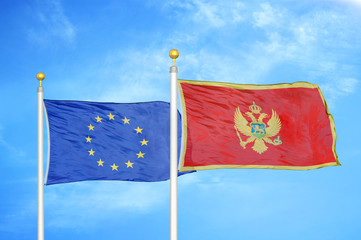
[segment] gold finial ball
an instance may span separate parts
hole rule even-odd
[[[170,58],[174,59],[174,61],[177,57],[178,59],[179,54],[178,50],[174,49],[173,49],[171,50],[170,50],[169,54]]]
[[[40,81],[44,80],[45,78],[45,74],[41,72],[39,72],[36,76],[36,78]]]

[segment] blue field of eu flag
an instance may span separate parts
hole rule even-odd
[[[44,100],[48,123],[50,143],[50,153],[47,174],[46,185],[91,180],[114,180],[148,182],[168,180],[170,176],[170,103],[160,102],[129,103],[125,104],[76,101]],[[180,149],[181,137],[181,124],[178,124],[178,153]],[[178,122],[180,122],[180,116],[178,112]]]

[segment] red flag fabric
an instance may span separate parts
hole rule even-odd
[[[181,97],[183,112],[182,118],[183,124],[183,141],[180,166],[180,171],[200,170],[226,168],[252,168],[275,169],[307,170],[330,166],[340,165],[335,149],[336,139],[335,127],[333,117],[329,114],[326,102],[321,91],[317,85],[305,82],[298,82],[291,84],[261,85],[246,85],[216,82],[209,82],[178,80],[178,84]]]

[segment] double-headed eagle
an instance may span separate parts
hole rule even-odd
[[[255,142],[252,149],[258,153],[261,154],[269,148],[265,144],[265,142],[270,144],[277,145],[283,144],[278,135],[273,141],[269,138],[276,136],[279,132],[281,128],[281,122],[276,112],[272,108],[272,115],[271,119],[267,122],[267,126],[263,121],[264,118],[268,117],[268,114],[264,113],[261,113],[261,107],[257,106],[253,101],[253,105],[248,108],[252,111],[244,113],[253,121],[249,123],[237,107],[236,111],[234,116],[235,128],[240,141],[240,145],[245,149],[247,144],[250,143]],[[244,142],[242,139],[240,133],[248,137]],[[257,120],[254,114],[259,115]]]

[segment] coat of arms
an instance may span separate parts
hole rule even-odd
[[[272,108],[272,115],[270,119],[267,124],[263,122],[263,119],[267,118],[269,114],[261,113],[261,107],[257,106],[253,101],[253,105],[249,106],[250,112],[246,112],[245,115],[249,117],[252,121],[250,122],[245,118],[238,108],[236,109],[234,117],[235,127],[238,136],[240,141],[240,145],[245,149],[247,144],[250,143],[255,142],[252,149],[258,153],[261,154],[267,150],[268,148],[265,143],[276,145],[282,144],[282,142],[278,135],[273,141],[271,138],[277,135],[281,128],[281,122],[276,112]],[[248,137],[245,141],[243,141],[241,135]],[[256,117],[258,114],[258,120]]]

